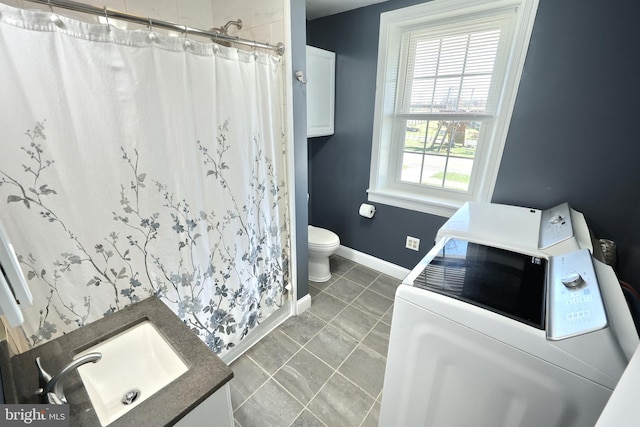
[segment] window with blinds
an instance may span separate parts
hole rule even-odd
[[[537,6],[537,0],[434,0],[426,3],[382,14],[381,18],[373,150],[369,194],[369,200],[440,215],[447,216],[468,200],[490,200],[514,102]]]
[[[508,54],[510,27],[516,14],[511,11],[494,16],[428,25],[421,29],[404,31],[402,39],[400,73],[395,112],[397,129],[395,133],[403,140],[397,177],[399,181],[466,193],[470,192],[476,154],[483,146],[478,147],[483,125],[494,119],[502,87],[500,83],[506,63],[503,58]]]

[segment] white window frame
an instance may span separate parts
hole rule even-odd
[[[492,197],[525,59],[538,5],[538,0],[434,0],[429,2],[381,14],[377,72],[377,82],[370,177],[370,185],[367,191],[369,201],[446,217],[450,216],[467,201],[490,201]],[[512,43],[501,94],[493,124],[487,134],[481,150],[476,154],[472,184],[468,193],[434,189],[422,185],[398,184],[395,175],[396,166],[392,165],[404,141],[393,141],[392,133],[396,91],[396,80],[403,30],[430,22],[477,14],[484,14],[502,8],[516,8],[516,15]]]

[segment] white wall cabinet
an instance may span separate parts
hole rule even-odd
[[[307,83],[306,85],[307,105],[307,137],[313,137],[331,135],[334,133],[335,74],[335,53],[310,46],[306,46],[306,55]]]

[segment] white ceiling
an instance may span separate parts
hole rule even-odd
[[[386,1],[387,0],[306,0],[306,16],[307,20],[312,20],[317,18],[331,15],[343,12]]]

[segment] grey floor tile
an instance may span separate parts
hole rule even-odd
[[[340,277],[329,287],[325,289],[326,293],[335,297],[346,303],[350,303],[362,293],[366,288],[352,281],[346,279],[342,277]]]
[[[350,270],[344,274],[344,277],[355,282],[364,286],[368,286],[375,280],[379,277],[381,273],[367,267],[360,265],[356,265]]]
[[[366,336],[377,322],[377,319],[351,306],[346,308],[330,322],[330,324],[339,328],[357,340],[360,341],[366,337]]]
[[[313,298],[314,298],[323,291],[323,290],[315,286],[314,284],[310,283],[308,288],[309,294],[313,300]]]
[[[336,255],[330,257],[332,278],[325,283],[309,282],[309,293],[312,298],[311,307],[303,314],[289,319],[257,344],[231,366],[235,376],[230,386],[236,427],[270,426],[325,427],[376,426],[378,422],[390,328],[392,317],[394,292],[399,281]]]
[[[234,418],[244,427],[263,427],[270,426],[277,427],[288,426],[296,419],[303,409],[303,406],[278,384],[273,380],[269,380],[261,387],[243,404],[234,412]]]
[[[326,322],[311,313],[308,310],[299,315],[290,317],[278,328],[289,337],[301,345],[305,344],[325,326]]]
[[[364,345],[359,345],[351,354],[338,370],[340,373],[360,387],[375,399],[382,389],[384,378],[384,374],[386,363],[386,358]]]
[[[397,289],[401,282],[401,280],[388,276],[383,274],[375,280],[369,285],[369,289],[374,291],[388,298],[393,299],[395,298],[395,293]]]
[[[325,427],[325,424],[320,421],[320,420],[307,410],[305,410],[295,421],[292,425],[292,427]]]
[[[313,300],[311,306],[308,310],[311,313],[326,321],[330,321],[332,319],[345,308],[347,304],[329,295],[324,291]]]
[[[331,325],[327,325],[324,329],[319,332],[305,347],[309,351],[335,369],[337,369],[358,344],[356,340],[340,329]]]
[[[321,282],[309,281],[309,285],[314,287],[320,290],[324,290],[325,289],[333,283],[339,276],[340,275],[332,274],[331,278],[325,282]]]
[[[381,355],[385,357],[387,356],[389,342],[390,332],[391,327],[382,321],[377,323],[374,327],[364,339],[362,343],[366,345]]]
[[[356,265],[358,265],[354,262],[346,259],[336,255],[330,256],[330,267],[332,274],[338,276],[343,275]]]
[[[383,316],[381,319],[383,322],[389,325],[391,325],[394,306],[392,305]]]
[[[232,406],[235,409],[241,405],[244,401],[266,381],[269,377],[258,365],[251,360],[248,356],[244,355],[238,359],[230,366],[234,374],[234,378],[230,381],[230,386]]]
[[[385,314],[389,307],[393,304],[393,300],[389,299],[369,290],[365,290],[360,296],[353,301],[351,305],[372,316],[379,319]]]
[[[308,409],[319,418],[322,422],[328,426],[359,426],[366,416],[374,401],[373,398],[346,379],[341,374],[335,373],[311,402],[308,406]]]
[[[303,404],[307,404],[320,389],[333,373],[333,369],[308,351],[302,349],[272,377],[298,400]]]
[[[369,413],[365,419],[361,427],[378,427],[379,423],[380,406],[380,402],[375,402]]]
[[[280,367],[298,351],[301,347],[297,343],[280,331],[276,329],[265,337],[245,354],[271,375],[277,371]]]

